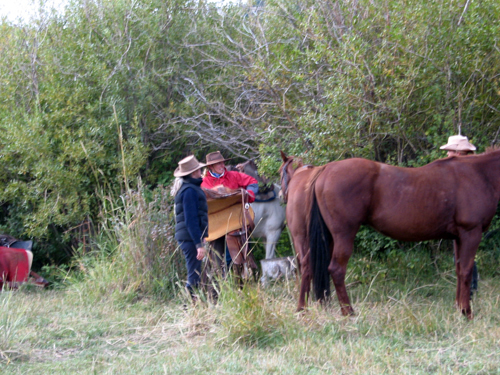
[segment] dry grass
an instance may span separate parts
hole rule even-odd
[[[92,284],[56,291],[23,289],[17,292],[0,294],[3,315],[0,319],[0,370],[12,373],[94,373],[243,374],[331,374],[428,373],[489,374],[498,373],[500,361],[500,285],[493,279],[482,280],[480,294],[474,303],[476,318],[471,322],[466,321],[453,307],[453,289],[446,279],[437,280],[433,285],[410,289],[401,288],[388,290],[383,279],[372,283],[352,285],[350,292],[358,315],[348,318],[341,316],[335,299],[328,308],[312,305],[306,313],[295,314],[296,282],[276,284],[266,289],[252,283],[239,290],[229,282],[223,283],[221,297],[217,305],[205,303],[183,307],[186,300],[182,293],[166,306],[150,298],[128,302],[108,296],[96,303],[95,299],[86,300],[84,291]]]
[[[103,228],[97,250],[77,260],[80,273],[69,273],[61,290],[41,290],[25,288],[15,292],[0,293],[0,373],[23,374],[160,374],[388,374],[500,374],[500,285],[493,262],[482,262],[479,267],[481,273],[480,290],[472,306],[477,317],[470,323],[454,308],[455,281],[451,257],[437,254],[431,263],[428,253],[395,251],[381,260],[355,255],[349,265],[347,279],[349,293],[357,315],[350,317],[341,316],[336,297],[326,306],[311,304],[305,313],[295,314],[298,287],[297,280],[277,282],[264,289],[259,284],[248,284],[238,289],[231,280],[220,281],[220,299],[215,306],[202,297],[194,307],[181,287],[185,272],[182,256],[173,243],[169,221],[170,205],[161,188],[158,195],[147,205],[143,194],[131,193],[121,206],[108,206],[108,227]]]

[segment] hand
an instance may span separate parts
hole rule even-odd
[[[255,192],[251,190],[245,190],[246,194],[248,197],[248,202],[251,203],[255,201],[256,195],[255,197]]]
[[[203,246],[198,248],[197,249],[197,257],[195,257],[199,260],[203,260],[204,256],[205,258],[206,252],[205,247]]]

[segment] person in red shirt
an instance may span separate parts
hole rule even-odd
[[[245,189],[248,194],[248,200],[250,204],[255,201],[255,197],[258,191],[258,181],[254,178],[241,172],[233,171],[228,171],[225,166],[225,161],[229,160],[224,158],[219,150],[206,155],[206,163],[207,170],[201,186],[202,188],[220,191],[221,187],[229,188],[234,190],[240,188]],[[226,267],[229,270],[232,260],[228,250],[225,244],[225,235],[211,243],[215,250],[221,254],[225,254]]]
[[[258,191],[258,181],[254,178],[241,172],[233,171],[228,171],[225,166],[225,161],[230,159],[224,159],[219,150],[206,155],[206,165],[208,169],[202,183],[201,187],[203,188],[216,190],[221,185],[227,188],[235,190],[235,189],[242,188],[246,190],[249,196],[249,203],[253,202]]]

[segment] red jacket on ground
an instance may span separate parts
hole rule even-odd
[[[4,283],[27,282],[30,271],[29,259],[26,250],[13,248],[0,247],[0,290]]]

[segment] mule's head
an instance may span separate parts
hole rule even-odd
[[[258,169],[254,161],[252,160],[246,160],[248,161],[236,165],[236,170],[242,173],[244,173],[253,177],[260,180],[260,176],[258,174]]]
[[[256,179],[259,183],[259,185],[269,185],[270,183],[268,179],[264,176],[259,175],[258,170],[258,168],[253,159],[251,159],[243,163],[237,165],[236,167],[238,171],[246,174]]]

